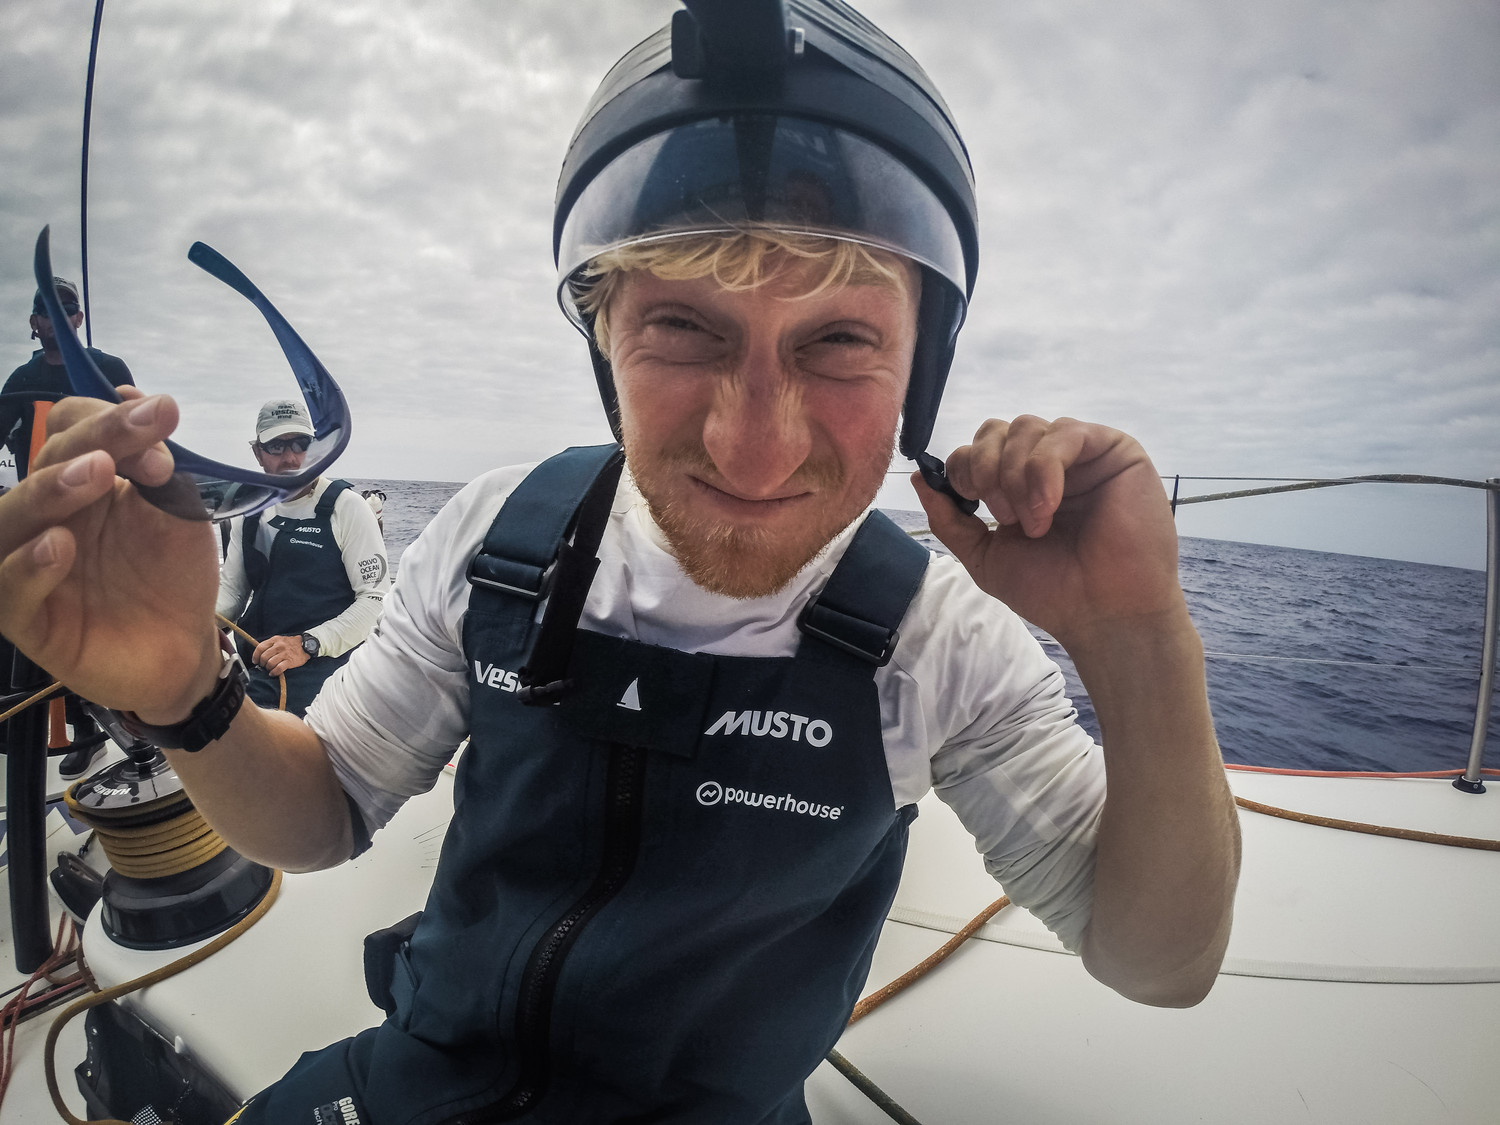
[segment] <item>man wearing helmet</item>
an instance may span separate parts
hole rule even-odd
[[[212,537],[144,506],[114,474],[158,484],[169,470],[156,446],[177,420],[170,399],[70,406],[29,487],[0,503],[0,627],[74,688],[153,723],[173,762],[205,816],[244,853],[294,870],[332,865],[361,849],[408,795],[428,787],[465,734],[453,820],[425,913],[389,938],[369,984],[390,1017],[379,1027],[308,1057],[243,1111],[241,1122],[589,1121],[806,1122],[801,1083],[838,1036],[866,975],[874,940],[893,896],[916,800],[934,787],[973,832],[993,874],[1114,989],[1150,1004],[1191,1005],[1211,987],[1227,941],[1238,851],[1236,821],[1208,715],[1201,650],[1176,580],[1175,533],[1155,470],[1137,443],[1119,432],[1069,419],[990,421],[943,465],[925,451],[977,263],[972,184],[961,142],[932,84],[902,50],[837,0],[696,1],[607,75],[570,147],[559,186],[555,239],[564,309],[587,336],[603,401],[625,449],[572,449],[533,468],[496,470],[462,490],[407,553],[379,631],[329,683],[303,721],[246,707],[226,716],[212,629]],[[172,551],[175,599],[152,650],[175,653],[143,683],[118,671],[105,641],[71,610],[82,527],[108,491],[142,523],[140,551]],[[958,559],[931,558],[869,507],[899,436],[933,529]],[[1106,731],[1102,751],[1077,727],[1057,670],[1028,636],[1021,615],[1049,630],[1072,654]],[[988,504],[997,529],[970,514],[972,498]]]

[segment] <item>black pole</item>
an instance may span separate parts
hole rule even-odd
[[[104,0],[97,0],[94,17],[87,71],[82,134],[82,158],[80,192],[80,235],[83,309],[85,316],[86,344],[92,347],[92,319],[90,312],[87,242],[87,216],[89,149],[92,101],[96,61],[104,4]]]
[[[52,946],[50,910],[46,887],[45,854],[46,780],[49,706],[44,701],[29,707],[6,722],[6,805],[10,915],[16,970],[29,975],[50,957]],[[12,691],[30,693],[46,687],[51,679],[18,651],[14,651],[9,680]]]

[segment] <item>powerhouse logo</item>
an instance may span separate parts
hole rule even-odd
[[[838,820],[844,810],[844,806],[830,806],[800,799],[791,794],[777,795],[753,792],[737,788],[724,786],[716,781],[705,781],[696,789],[697,802],[706,807],[736,804],[744,806],[832,820]]]

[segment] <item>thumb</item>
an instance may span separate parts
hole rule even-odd
[[[986,523],[976,515],[970,515],[961,511],[949,497],[931,488],[922,478],[920,472],[915,472],[911,479],[928,520],[930,530],[967,569],[971,570],[983,551],[987,538],[991,533]]]

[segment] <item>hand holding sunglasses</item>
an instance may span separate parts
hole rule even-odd
[[[250,300],[267,320],[292,368],[316,430],[312,439],[297,437],[291,442],[306,442],[304,463],[296,473],[273,475],[216,461],[188,450],[169,440],[165,443],[174,460],[174,478],[162,486],[135,485],[143,498],[159,509],[182,519],[215,522],[259,511],[306,488],[333,463],[349,443],[352,421],[347,401],[331,375],[272,304],[238,268],[206,244],[196,241],[189,250],[188,259]],[[55,332],[69,382],[75,394],[118,404],[121,398],[84,349],[69,321],[52,281],[49,228],[43,228],[37,240],[34,261],[36,279]]]

